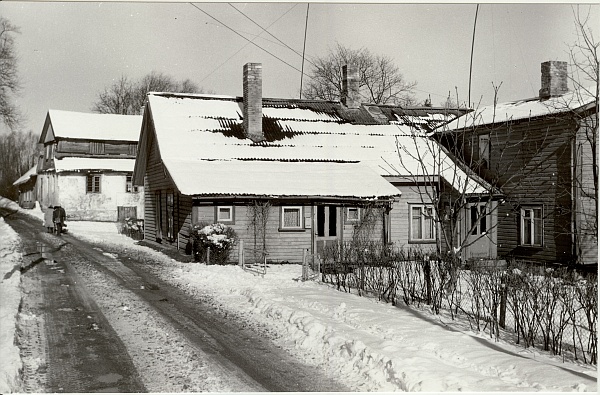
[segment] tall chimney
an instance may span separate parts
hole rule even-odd
[[[360,107],[359,86],[358,69],[356,65],[343,65],[342,68],[342,95],[341,100],[344,105],[349,108],[355,109]]]
[[[245,136],[255,142],[260,142],[265,140],[262,128],[262,63],[246,63],[243,69],[243,123]]]
[[[563,61],[549,61],[541,63],[541,88],[539,91],[540,100],[545,100],[551,97],[558,96],[568,92],[567,62]]]

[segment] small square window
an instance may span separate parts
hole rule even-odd
[[[302,212],[303,211],[301,206],[285,206],[281,208],[281,213],[280,228],[283,230],[292,230],[303,229]]]
[[[126,192],[129,193],[134,193],[138,192],[138,187],[133,185],[132,175],[127,175],[126,178]]]
[[[100,187],[101,175],[97,174],[90,174],[88,175],[87,176],[87,181],[86,192],[89,193],[100,193]]]
[[[357,207],[346,207],[345,212],[346,214],[345,219],[346,217],[346,222],[358,222],[360,219],[360,209]]]
[[[232,206],[216,206],[215,209],[215,222],[220,223],[229,224],[233,224],[234,222],[234,207]]]

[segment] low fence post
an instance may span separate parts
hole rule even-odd
[[[242,240],[239,241],[238,250],[238,263],[243,269],[244,265],[244,255],[243,257],[244,251],[244,241]]]
[[[207,265],[211,264],[210,263],[210,245],[208,248],[207,246],[206,262]]]
[[[302,281],[306,281],[308,276],[307,263],[307,249],[303,249],[302,269]]]
[[[507,291],[508,292],[507,288],[506,279],[506,274],[501,274],[501,288],[500,303],[499,322],[499,326],[504,329],[506,329],[505,321],[506,319]]]

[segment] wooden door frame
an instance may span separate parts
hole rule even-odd
[[[317,242],[320,240],[336,240],[340,244],[343,240],[343,208],[340,204],[330,203],[314,204],[313,202],[312,209],[312,253],[315,254],[317,253]],[[318,225],[317,214],[319,206],[330,207],[335,207],[336,211],[336,235],[333,239],[331,236],[318,237]],[[329,223],[328,218],[325,224]],[[323,239],[326,237],[328,239]]]

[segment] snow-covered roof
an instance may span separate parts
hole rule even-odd
[[[31,168],[13,183],[14,187],[15,186],[26,183],[33,176],[37,175],[36,169],[37,165]]]
[[[69,157],[54,160],[56,172],[67,171],[90,170],[106,170],[111,171],[132,172],[135,164],[135,159],[103,158],[91,158]]]
[[[313,162],[246,161],[235,160],[214,161],[170,158],[162,160],[182,194],[199,196],[206,195],[285,196],[306,196],[353,197],[368,199],[397,196],[402,193],[368,167],[359,163]]]
[[[440,174],[453,186],[461,187],[460,183],[468,183],[470,190],[484,192],[483,185],[469,176],[449,158],[436,142],[426,137],[423,130],[413,126],[416,115],[412,115],[411,125],[402,123],[400,118],[393,117],[393,123],[379,124],[375,122],[368,124],[351,123],[343,117],[343,112],[335,107],[330,102],[314,103],[302,108],[302,103],[295,101],[287,104],[281,100],[273,103],[263,99],[263,130],[267,141],[257,144],[243,135],[242,103],[236,98],[220,98],[197,96],[149,94],[148,101],[161,157],[166,164],[171,160],[200,161],[244,160],[248,167],[251,161],[318,161],[357,162],[370,168],[373,174],[410,176],[439,174],[440,164],[447,169]],[[440,122],[431,110],[422,114],[424,118]],[[176,175],[176,170],[169,170],[179,189],[182,179]],[[230,182],[232,192],[236,183]],[[450,167],[457,174],[449,174]],[[432,149],[434,154],[426,155]]]
[[[138,115],[128,115],[106,114],[87,113],[57,110],[48,110],[48,118],[50,121],[53,133],[56,138],[69,138],[74,139],[97,140],[129,141],[134,142],[138,142],[141,125],[142,117]]]
[[[440,127],[435,131],[448,131],[485,125],[489,124],[500,123],[550,115],[556,115],[561,113],[570,112],[595,102],[595,96],[589,92],[595,92],[595,87],[594,90],[588,89],[582,89],[565,93],[565,94],[547,99],[542,101],[537,98],[500,103],[495,106],[491,105],[480,108],[474,111],[463,115]]]

